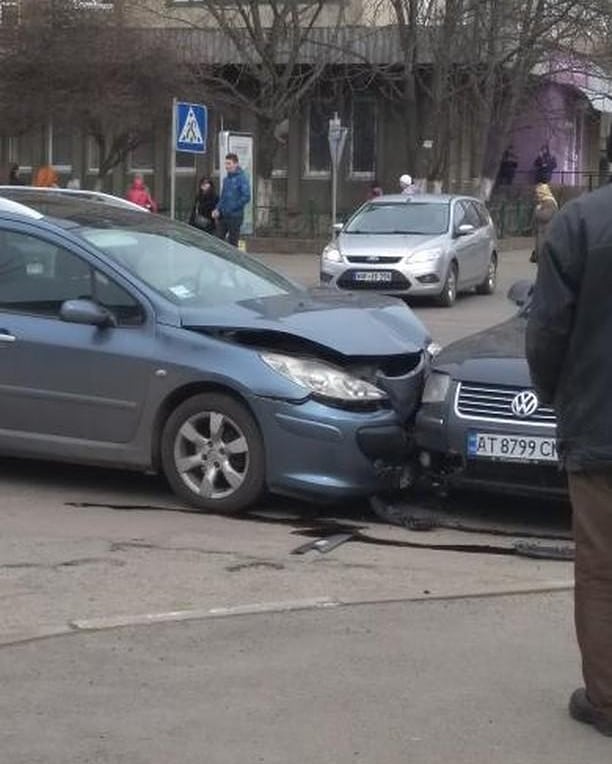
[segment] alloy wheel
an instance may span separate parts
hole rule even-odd
[[[174,459],[176,470],[185,486],[193,493],[205,499],[214,500],[224,499],[232,495],[243,485],[249,469],[249,448],[245,435],[235,421],[226,415],[216,411],[202,411],[188,418],[177,431],[174,446]]]

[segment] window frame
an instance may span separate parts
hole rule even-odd
[[[376,99],[371,96],[356,97],[351,104],[350,152],[349,178],[355,180],[374,180],[376,177],[376,151],[379,125],[378,112],[378,105]],[[354,169],[355,129],[354,108],[357,103],[369,103],[373,108],[374,127],[373,144],[373,166],[371,170],[366,171]]]
[[[57,163],[54,159],[54,135],[55,125],[51,120],[47,127],[47,148],[46,146],[47,160],[48,164],[52,165],[59,174],[71,174],[73,167],[72,158],[70,164],[63,164]],[[71,139],[71,152],[74,151],[74,146],[75,134],[73,129],[70,133]]]
[[[103,267],[106,263],[94,263],[87,255],[70,247],[67,242],[56,236],[45,236],[43,231],[10,226],[0,227],[0,234],[7,233],[36,239],[51,247],[64,250],[69,255],[81,261],[88,268],[90,276],[90,285],[93,301],[97,302],[95,293],[96,273],[100,274],[117,288],[126,293],[139,308],[141,321],[133,323],[124,323],[116,315],[117,321],[116,329],[140,329],[146,326],[149,321],[150,311],[140,295],[135,295],[135,290],[123,283],[124,279],[117,278],[117,274],[110,272],[110,268]],[[0,313],[24,316],[46,320],[62,321],[59,313],[55,315],[32,310],[12,309],[0,301]],[[104,307],[111,310],[102,303],[97,303]],[[68,297],[65,301],[71,299],[77,299]]]
[[[305,123],[306,128],[304,138],[304,161],[303,178],[306,180],[328,180],[331,176],[332,170],[331,155],[329,158],[329,169],[325,170],[312,170],[310,165],[311,159],[311,127],[312,101],[310,101],[307,106],[306,118]]]

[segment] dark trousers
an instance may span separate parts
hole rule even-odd
[[[234,246],[238,245],[243,218],[241,217],[221,217],[217,223],[217,234],[220,238],[225,239]]]
[[[573,507],[574,536],[576,548],[575,569],[575,617],[577,637],[582,656],[583,672],[587,694],[593,705],[612,722],[612,469],[600,472],[570,473],[569,478],[570,493]]]

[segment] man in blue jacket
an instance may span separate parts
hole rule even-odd
[[[225,159],[226,176],[224,180],[218,205],[212,214],[217,223],[217,231],[220,238],[227,239],[230,244],[237,247],[244,216],[244,209],[251,199],[251,194],[249,182],[247,176],[240,166],[238,156],[234,153],[228,153]]]

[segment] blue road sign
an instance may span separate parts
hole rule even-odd
[[[176,124],[176,151],[192,153],[206,153],[208,122],[207,106],[182,102],[177,102],[175,116]]]

